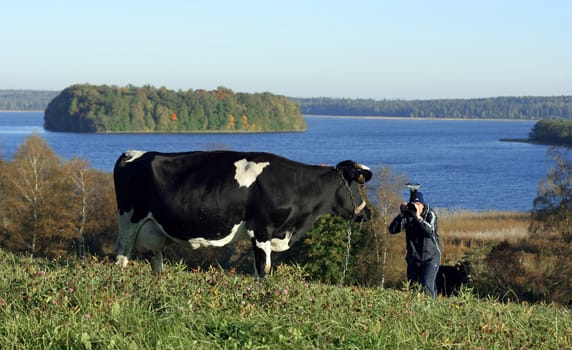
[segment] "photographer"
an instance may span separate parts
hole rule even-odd
[[[422,193],[417,191],[418,185],[411,189],[410,201],[402,203],[400,207],[400,212],[390,224],[388,229],[391,234],[396,234],[404,230],[406,235],[407,257],[406,255],[407,269],[407,277],[410,282],[420,282],[427,292],[435,299],[437,293],[435,281],[439,266],[441,257],[440,245],[439,241],[437,217],[435,213],[425,202]]]

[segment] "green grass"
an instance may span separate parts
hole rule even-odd
[[[0,349],[44,349],[48,348],[101,349],[321,349],[333,348],[354,349],[448,349],[502,349],[513,348],[556,349],[572,347],[572,310],[555,305],[502,304],[491,300],[478,300],[467,290],[458,297],[433,301],[414,290],[396,290],[355,287],[341,287],[307,282],[302,268],[281,266],[266,280],[215,269],[190,272],[182,265],[167,264],[162,275],[154,276],[145,262],[131,262],[123,272],[110,263],[93,260],[82,263],[76,261],[29,259],[0,250]]]

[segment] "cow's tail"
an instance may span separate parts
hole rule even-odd
[[[116,264],[122,267],[126,266],[128,262],[128,257],[134,246],[138,228],[131,223],[130,220],[133,213],[133,204],[129,194],[134,189],[131,189],[131,180],[130,171],[125,167],[129,164],[142,156],[146,153],[142,151],[131,150],[123,153],[117,160],[114,169],[114,181],[119,219],[118,239],[116,245]]]

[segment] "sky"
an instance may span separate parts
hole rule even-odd
[[[294,97],[314,97],[392,99],[475,98],[502,96],[549,96],[572,95],[572,1],[530,0],[429,1],[425,0],[384,1],[290,0],[286,1],[212,0],[136,0],[21,0],[3,2],[0,14],[0,89],[61,90],[73,84],[150,85],[176,90],[229,88],[236,92],[267,92]]]

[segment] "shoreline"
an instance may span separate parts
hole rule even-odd
[[[465,118],[443,117],[414,117],[392,116],[362,116],[340,115],[321,115],[309,114],[307,115],[303,115],[304,117],[315,118],[325,117],[329,118],[352,119],[352,118],[359,119],[371,119],[394,120],[413,120],[417,121],[422,120],[436,120],[459,121],[483,121],[524,122],[537,121],[540,119],[521,119],[499,118]]]

